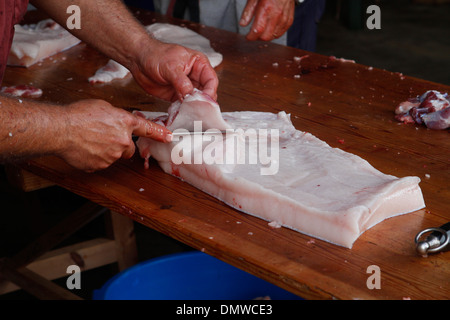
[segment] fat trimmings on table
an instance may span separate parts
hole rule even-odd
[[[51,19],[45,19],[36,24],[26,25],[15,25],[15,32],[10,52],[8,58],[7,64],[11,66],[23,66],[28,67],[38,62],[55,54],[70,48],[80,43],[80,40],[71,34],[65,29]]]

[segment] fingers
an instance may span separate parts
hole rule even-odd
[[[262,38],[263,33],[266,34],[273,34],[273,27],[268,28],[268,21],[270,20],[266,12],[264,11],[258,11],[258,14],[257,14],[249,32],[246,37],[249,41],[254,41],[259,39],[267,41],[274,39],[274,37],[267,37]]]
[[[136,147],[131,135],[147,137],[158,141],[167,142],[172,140],[171,132],[166,128],[122,109],[114,107],[105,101],[99,100],[85,100],[67,105],[67,122],[65,136],[65,147],[58,151],[58,155],[68,163],[76,168],[89,172],[105,169],[120,158],[127,159],[131,158],[135,153]]]
[[[176,94],[173,100],[182,100],[187,95],[192,93],[194,88],[201,90],[215,100],[217,99],[218,78],[216,73],[210,64],[208,58],[199,52],[190,51],[191,56],[188,63],[185,65],[183,70],[180,68],[175,68],[168,76],[168,80],[174,87]]]
[[[283,10],[283,14],[279,22],[275,24],[275,30],[273,34],[276,38],[282,37],[281,36],[285,33],[286,33],[293,23],[294,20],[295,8],[293,1],[289,1],[286,5],[285,9]]]
[[[285,31],[283,26],[281,25],[280,21],[276,21],[275,19],[269,19],[265,21],[266,23],[265,27],[262,32],[259,36],[260,39],[266,41],[270,41],[274,39],[276,39],[280,37],[284,34]]]
[[[188,94],[192,93],[194,86],[191,80],[188,76],[196,62],[198,56],[192,55],[187,62],[187,63],[183,65],[179,64],[173,69],[168,73],[167,78],[168,82],[172,84],[175,91],[177,100],[181,100]]]
[[[131,143],[128,148],[123,151],[121,158],[126,159],[131,159],[135,152],[135,147],[134,143]]]
[[[144,118],[140,116],[135,116],[135,121],[134,128],[132,134],[141,137],[145,137],[153,139],[157,141],[164,142],[172,142],[172,134],[166,127],[159,125]],[[126,159],[130,159],[134,155],[135,151],[135,144],[131,143],[125,150],[123,150],[121,158]]]
[[[172,142],[172,133],[165,127],[157,124],[153,122],[141,117],[135,116],[135,121],[133,130],[132,134],[137,136],[150,138],[162,142]]]
[[[205,86],[201,89],[203,93],[207,94],[208,95],[215,101],[217,101],[217,95],[218,81],[214,81],[212,80],[205,83]]]
[[[256,7],[257,9],[258,0],[248,0],[246,5],[244,9],[239,23],[240,23],[240,25],[244,27],[248,25],[251,21],[255,13]]]
[[[211,97],[213,100],[217,100],[217,91],[219,80],[218,82],[217,74],[211,66],[207,57],[202,55],[197,58],[195,62],[189,75],[188,75],[194,86],[195,87]]]
[[[192,93],[194,89],[205,90],[207,94],[214,98],[217,96],[218,81],[217,76],[206,55],[198,51],[174,44],[170,44],[156,41],[149,51],[143,50],[140,58],[131,69],[134,79],[149,93],[159,98],[173,102],[182,99],[188,94]],[[151,50],[151,54],[147,53]]]
[[[247,25],[253,17],[254,21],[249,32],[246,37],[249,41],[260,40],[269,41],[281,37],[293,23],[294,11],[294,4],[292,0],[260,0],[255,3],[249,0],[241,18],[241,24],[243,26]],[[252,15],[249,19],[248,14],[252,11]],[[256,6],[253,8],[247,8],[251,5]],[[246,22],[245,25],[242,22]]]

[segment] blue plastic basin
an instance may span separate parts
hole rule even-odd
[[[93,298],[97,300],[248,300],[267,296],[274,300],[302,299],[297,296],[268,282],[201,252],[194,251],[169,255],[143,262],[123,271],[112,278],[100,289],[94,291]]]

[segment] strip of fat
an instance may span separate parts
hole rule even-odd
[[[202,130],[213,129],[234,131],[229,135],[217,135],[216,139],[209,137],[202,140],[201,144],[195,144],[193,139],[200,139],[195,136],[184,138],[191,139],[190,152],[183,148],[184,155],[202,154],[205,160],[209,156],[210,163],[189,161],[180,162],[176,150],[183,141],[165,144],[146,138],[139,138],[137,145],[143,158],[154,157],[165,172],[175,176],[222,201],[235,209],[335,244],[349,248],[363,232],[387,218],[416,211],[425,206],[419,183],[421,179],[412,176],[400,178],[382,173],[360,157],[330,146],[311,134],[294,129],[288,113],[281,112],[277,114],[262,112],[229,112],[221,113],[218,105],[200,92],[196,91],[193,95],[169,108],[169,114],[146,112],[142,114],[146,117],[167,124],[170,130],[185,128],[192,130],[194,120],[202,120]],[[257,137],[257,144],[265,136],[258,134],[266,129],[270,138],[276,131],[277,143],[271,143],[266,154],[261,154],[261,149],[251,149],[251,134]],[[258,152],[256,165],[249,162],[249,158],[252,153]],[[235,157],[235,161],[210,161],[226,159],[231,152]],[[238,159],[244,160],[240,165]]]
[[[80,43],[80,40],[71,34],[65,29],[51,19],[41,20],[38,24],[26,25],[16,25],[14,36],[10,52],[9,53],[7,64],[13,66],[23,66],[28,67],[42,60],[72,47]]]

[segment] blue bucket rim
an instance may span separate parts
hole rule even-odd
[[[181,252],[169,254],[149,259],[138,263],[118,273],[105,282],[105,283],[100,289],[94,290],[94,298],[100,296],[104,296],[110,287],[119,279],[126,276],[131,273],[133,273],[137,270],[147,265],[151,264],[153,265],[162,262],[166,262],[177,259],[181,257],[199,256],[208,255],[200,251],[189,251],[187,252]]]
[[[225,262],[213,256],[197,250],[192,251],[178,252],[157,257],[146,260],[136,264],[116,274],[106,281],[102,287],[93,291],[93,300],[101,300],[108,299],[108,294],[111,290],[115,291],[113,287],[116,283],[116,282],[120,282],[121,278],[125,278],[132,274],[146,268],[146,266],[150,265],[154,267],[160,263],[169,263],[175,260],[180,263],[179,259],[199,259],[204,258],[216,260],[221,263],[226,264],[232,268],[235,268],[252,276],[258,278],[263,281],[268,283],[271,286],[277,287],[281,290],[287,292],[287,294],[298,298],[286,298],[289,299],[295,299],[299,298],[301,300],[303,299],[269,282],[243,270]]]

